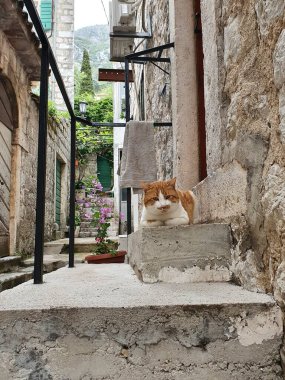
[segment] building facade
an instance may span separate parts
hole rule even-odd
[[[260,0],[250,0],[246,2],[213,0],[189,1],[160,0],[156,2],[146,2],[146,13],[151,22],[153,37],[139,46],[141,50],[173,41],[176,47],[169,52],[171,59],[171,75],[168,76],[149,63],[144,66],[144,80],[140,83],[142,68],[136,70],[137,85],[144,94],[144,107],[145,119],[159,121],[172,118],[173,127],[171,132],[162,130],[156,131],[157,155],[159,167],[158,180],[176,176],[179,187],[185,189],[194,188],[200,203],[200,222],[205,223],[228,223],[231,227],[233,240],[232,261],[232,271],[236,282],[249,290],[272,293],[279,304],[284,307],[285,297],[284,257],[285,163],[284,139],[285,69],[285,5],[283,0],[266,1]],[[140,118],[136,97],[133,91],[132,98],[132,114],[135,119]],[[166,95],[162,96],[161,88],[166,88]],[[139,11],[136,23],[140,24]]]
[[[283,262],[284,198],[284,68],[284,49],[285,43],[284,4],[282,0],[265,3],[260,0],[249,0],[246,5],[234,0],[225,4],[219,0],[205,1],[172,1],[162,0],[158,3],[146,2],[146,14],[152,21],[151,30],[154,37],[139,45],[138,51],[171,42],[175,42],[175,48],[169,51],[171,61],[170,76],[163,72],[150,63],[145,64],[143,69],[135,67],[136,86],[143,92],[144,118],[148,120],[161,121],[172,120],[173,126],[171,131],[161,128],[156,132],[158,179],[165,179],[176,175],[179,188],[194,188],[200,200],[200,218],[203,223],[226,222],[231,224],[235,244],[232,269],[238,281],[251,290],[276,292],[276,296],[280,297]],[[131,97],[132,103],[132,114],[136,120],[141,116],[139,110],[142,105],[133,88]],[[202,64],[199,55],[199,36],[204,57]],[[204,121],[205,135],[201,134],[200,126],[205,111]],[[206,163],[207,176],[203,175],[200,167]],[[205,157],[200,149],[203,144],[206,149]],[[139,26],[140,17],[138,12],[137,21]]]
[[[0,256],[19,254],[32,254],[34,250],[37,176],[37,148],[39,119],[38,102],[38,97],[31,92],[31,84],[40,80],[40,56],[39,43],[26,20],[26,14],[17,2],[6,0],[0,5],[0,73],[0,158],[1,162],[0,175]],[[45,239],[50,240],[55,236],[56,231],[64,232],[66,228],[68,199],[69,145],[70,126],[66,121],[59,122],[51,119],[48,128],[47,164],[46,219]]]
[[[72,105],[74,101],[74,0],[37,0],[35,3],[37,7],[42,23],[47,35],[55,56],[71,102]],[[52,74],[50,82],[49,93],[50,98],[55,104],[59,110],[65,110],[65,105],[61,94],[54,77]]]

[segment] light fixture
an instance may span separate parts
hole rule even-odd
[[[80,101],[79,104],[79,109],[82,117],[84,118],[85,114],[86,114],[87,108],[88,103],[83,101]]]

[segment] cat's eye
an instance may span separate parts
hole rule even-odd
[[[154,197],[153,200],[155,201],[159,201],[159,198],[158,197]]]
[[[166,200],[167,198],[167,200],[171,198],[171,196],[170,195],[166,195],[165,198]]]

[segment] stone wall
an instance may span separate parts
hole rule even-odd
[[[72,105],[74,101],[74,0],[54,0],[54,7],[53,30],[50,38],[50,42],[58,63],[58,66]],[[51,77],[52,99],[59,109],[65,109],[65,105],[60,91],[53,76]]]
[[[231,223],[235,242],[233,270],[238,281],[244,286],[252,290],[273,291],[278,300],[283,302],[285,285],[281,270],[284,266],[285,196],[284,184],[285,176],[284,126],[285,82],[284,68],[285,56],[285,4],[283,0],[266,1],[260,0],[249,0],[245,2],[234,0],[224,2],[220,0],[202,0],[202,16],[204,39],[206,109],[208,178],[196,187],[201,201],[201,221],[225,221]]]
[[[33,253],[34,247],[36,200],[37,150],[39,116],[38,109],[38,99],[31,94],[30,77],[25,66],[10,43],[5,34],[0,29],[0,43],[1,47],[0,60],[1,77],[9,81],[15,95],[14,108],[17,115],[12,138],[12,157],[11,180],[10,207],[10,254],[20,253]],[[67,188],[68,190],[69,156],[69,126],[67,122],[61,122],[57,125],[53,122],[49,126],[48,141],[47,182],[46,225],[46,239],[51,240],[55,218],[55,200],[54,196],[55,178],[55,158],[58,157],[65,165],[62,175],[63,184],[62,189],[62,229],[65,230],[68,200]]]
[[[147,64],[145,71],[145,97],[146,117],[148,120],[163,121],[171,121],[172,117],[171,106],[171,77],[151,64]],[[167,0],[160,0],[156,2],[147,2],[146,14],[152,19],[152,27],[153,37],[145,47],[150,48],[162,45],[169,42],[169,8]],[[158,168],[158,179],[162,180],[167,179],[172,177],[173,169],[173,150],[172,127],[160,127],[155,129],[156,149]],[[170,72],[170,64],[159,64],[165,71]],[[163,56],[169,57],[171,52],[166,50]]]
[[[28,110],[27,110],[29,126],[26,131],[25,140],[29,143],[21,152],[20,181],[20,200],[19,205],[20,211],[17,223],[16,250],[22,253],[33,253],[35,233],[36,199],[37,169],[37,157],[38,153],[37,149],[38,133],[38,106],[32,99]],[[47,165],[46,197],[45,222],[45,240],[52,240],[55,236],[55,232],[57,228],[55,225],[55,177],[56,159],[58,158],[62,163],[61,218],[60,235],[62,238],[67,224],[69,191],[69,156],[70,126],[68,122],[64,120],[57,122],[51,118],[48,128]]]
[[[171,77],[150,63],[147,63],[144,67],[144,79],[145,119],[161,122],[164,121],[171,121]],[[146,15],[150,17],[152,21],[152,31],[153,37],[140,46],[139,50],[147,49],[165,44],[169,42],[169,17],[168,0],[159,0],[155,2],[147,2],[146,11]],[[173,171],[173,150],[172,127],[157,127],[155,130],[155,139],[158,170],[158,179],[163,180],[172,177]],[[141,74],[141,65],[135,65],[136,78],[139,79]],[[170,72],[170,64],[166,63],[158,63],[165,71]],[[169,51],[166,50],[163,56],[169,56]],[[135,94],[133,91],[132,98],[135,99]],[[136,40],[137,45],[142,40]],[[140,20],[140,14],[139,12],[138,23]],[[136,109],[135,118],[138,112]]]
[[[19,116],[14,118],[18,120],[17,126],[15,123],[12,139],[12,158],[11,181],[10,208],[10,253],[30,250],[33,243],[35,204],[35,185],[36,181],[35,177],[36,163],[35,151],[37,143],[37,137],[38,113],[36,105],[30,94],[30,82],[24,66],[18,57],[16,52],[10,44],[5,34],[0,30],[0,43],[1,47],[0,62],[0,69],[2,77],[10,81],[15,97],[15,109]]]
[[[45,239],[50,240],[55,237],[54,233],[58,227],[60,232],[59,236],[63,237],[68,220],[67,220],[69,213],[69,184],[70,162],[70,122],[64,119],[58,120],[50,119],[48,133],[47,160],[47,179],[48,177],[46,188],[46,202]],[[60,226],[55,225],[55,176],[56,160],[59,160],[61,164],[61,205]]]

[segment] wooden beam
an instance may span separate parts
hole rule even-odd
[[[99,76],[98,74],[99,81],[118,82],[125,82],[125,70],[121,69],[107,69],[99,68]],[[130,82],[133,82],[133,74],[131,70],[129,72],[129,78]]]

